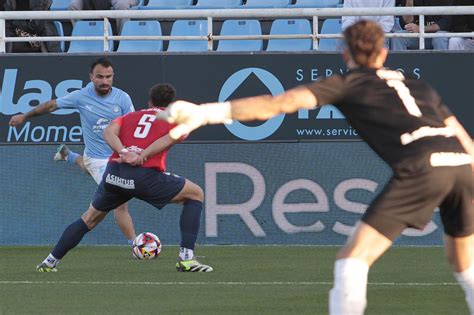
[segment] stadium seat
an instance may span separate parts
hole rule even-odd
[[[122,30],[121,35],[126,36],[162,36],[161,26],[158,21],[127,21],[124,25]],[[162,51],[163,47],[163,40],[120,40],[119,46],[116,52],[157,52]]]
[[[257,20],[227,20],[223,23],[220,35],[260,35],[262,34],[260,22]],[[263,47],[263,40],[219,40],[217,51],[261,51]]]
[[[295,4],[290,7],[302,7],[321,8],[335,8],[342,2],[339,0],[297,0]]]
[[[291,0],[247,0],[245,5],[241,6],[244,8],[281,8],[286,7],[291,4]]]
[[[58,21],[54,21],[54,24],[58,34],[58,36],[64,36],[64,32],[63,28],[62,23]],[[65,52],[65,43],[64,41],[60,41],[60,47],[62,52]]]
[[[242,0],[198,0],[194,8],[198,9],[217,8],[237,8],[242,5]]]
[[[77,36],[103,36],[104,30],[104,25],[102,20],[98,21],[77,21],[74,26],[72,32],[72,37]],[[103,52],[103,41],[99,40],[95,41],[78,41],[72,40],[70,46],[67,53],[80,53],[99,52]],[[113,41],[109,39],[109,51],[113,51]],[[108,29],[109,35],[113,35],[112,30],[110,23],[109,22]]]
[[[69,6],[72,1],[73,0],[53,0],[51,5],[50,10],[58,11],[61,10],[68,10]]]
[[[270,35],[277,35],[300,34],[311,34],[311,26],[309,21],[305,19],[288,20],[284,19],[278,19],[273,22],[270,31]],[[268,42],[267,51],[306,51],[312,49],[312,39],[270,39]]]
[[[178,20],[173,23],[171,31],[171,36],[207,36],[208,33],[207,28],[207,20]],[[207,51],[208,44],[207,40],[170,40],[169,45],[167,51],[176,52],[200,52]]]
[[[323,34],[340,34],[342,31],[341,26],[341,20],[339,19],[326,19],[323,23],[322,28],[320,33]],[[336,48],[337,39],[333,38],[331,39],[320,39],[319,44],[319,50],[332,51],[338,50]]]
[[[184,9],[188,8],[192,6],[193,0],[149,0],[148,4],[139,6],[138,9],[143,10],[149,10],[170,9]]]

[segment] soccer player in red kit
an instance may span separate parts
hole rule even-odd
[[[166,158],[169,147],[183,139],[174,140],[169,135],[169,131],[173,129],[174,125],[156,119],[156,113],[162,110],[174,99],[175,91],[171,85],[165,84],[160,84],[151,87],[149,97],[149,109],[133,112],[115,119],[104,131],[104,138],[114,151],[108,162],[106,170],[89,208],[80,219],[74,222],[66,228],[57,244],[45,260],[37,267],[37,271],[42,272],[56,271],[56,266],[67,252],[79,244],[83,237],[87,233],[103,220],[109,211],[133,198],[138,198],[160,209],[169,203],[183,203],[183,209],[180,217],[181,245],[176,265],[177,271],[188,272],[211,272],[213,268],[196,261],[194,257],[194,248],[198,233],[203,203],[203,191],[199,186],[185,178],[166,172]]]

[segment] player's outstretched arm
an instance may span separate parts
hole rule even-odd
[[[178,101],[169,106],[165,111],[161,111],[157,113],[158,119],[165,120],[171,123],[181,124],[174,129],[169,133],[173,139],[177,139],[183,135],[189,133],[203,125],[229,123],[233,120],[247,121],[256,120],[266,120],[280,113],[292,113],[302,108],[307,109],[314,108],[317,104],[316,98],[310,90],[303,86],[286,91],[286,92],[280,95],[275,96],[265,95],[239,99],[221,103],[209,103],[198,105],[183,101]]]
[[[312,109],[318,104],[315,96],[310,90],[303,86],[286,91],[285,93],[275,96],[265,95],[240,99],[234,100],[230,102],[231,106],[231,118],[239,121],[266,120],[281,113],[291,113],[295,112],[299,109]]]
[[[30,111],[24,114],[20,114],[12,116],[9,123],[10,126],[14,126],[19,125],[23,123],[30,118],[36,116],[40,116],[46,113],[52,112],[56,110],[57,109],[57,105],[56,100],[51,100],[37,106]]]

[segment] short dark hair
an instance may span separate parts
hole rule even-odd
[[[168,84],[164,83],[166,84],[157,84],[152,87],[149,91],[149,99],[154,107],[167,107],[174,99],[176,94],[176,90],[175,89],[172,85]]]
[[[104,57],[100,57],[93,62],[90,67],[90,73],[92,73],[97,65],[101,65],[106,68],[112,67],[113,69],[113,65],[109,58]]]
[[[362,67],[366,67],[374,63],[384,46],[384,33],[381,27],[376,22],[368,20],[362,20],[345,29],[344,34],[345,42],[350,53],[355,63]]]

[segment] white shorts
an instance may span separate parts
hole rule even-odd
[[[85,153],[83,157],[84,164],[86,168],[93,178],[97,184],[100,184],[108,162],[108,158],[106,159],[100,159],[88,157]]]

